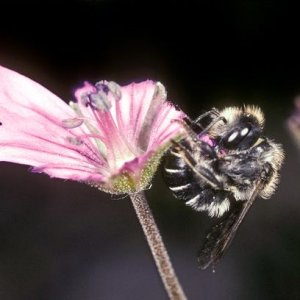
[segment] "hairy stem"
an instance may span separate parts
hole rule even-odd
[[[187,299],[181,287],[171,263],[169,256],[165,247],[158,229],[147,201],[143,192],[138,192],[140,193],[130,194],[131,200],[143,230],[151,251],[160,275],[166,290],[170,299],[175,300],[183,300]]]

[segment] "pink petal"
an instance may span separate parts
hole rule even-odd
[[[165,141],[162,135],[169,138],[171,136],[179,133],[181,126],[178,122],[174,122],[174,120],[182,119],[184,115],[181,111],[176,110],[175,107],[166,101],[166,96],[161,90],[162,85],[149,80],[139,83],[134,83],[124,87],[122,87],[122,99],[118,101],[113,101],[111,112],[119,128],[123,134],[129,145],[135,145],[135,151],[138,155],[146,151],[155,150],[160,147]]]
[[[80,146],[70,143],[70,137],[74,137],[74,132],[81,134],[84,132],[79,128],[73,129],[71,133],[68,129],[63,127],[62,121],[68,119],[76,117],[75,113],[65,102],[37,83],[15,72],[0,66],[0,121],[2,124],[0,127],[0,160],[30,165],[52,176],[69,179],[86,180],[94,176],[95,172],[94,161],[101,166],[102,160],[99,156],[92,143],[87,142]],[[99,174],[97,179],[103,178]]]

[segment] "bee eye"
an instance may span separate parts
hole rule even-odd
[[[233,131],[235,132],[231,133],[227,139],[228,144],[229,143],[233,143],[231,142],[235,141],[239,134],[239,132],[237,131]]]
[[[249,141],[245,143],[244,140],[247,140],[247,137],[250,132],[251,134],[251,129],[248,125],[248,127],[236,128],[223,138],[223,146],[228,149],[239,148],[245,148],[245,146],[249,144]]]
[[[240,134],[242,137],[246,136],[249,132],[249,128],[246,127],[242,129],[240,133]]]

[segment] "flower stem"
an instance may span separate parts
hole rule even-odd
[[[168,254],[163,242],[160,234],[145,196],[143,192],[138,192],[140,193],[130,194],[131,200],[143,230],[151,251],[160,275],[168,295],[171,300],[185,300],[187,299],[183,291],[173,268]]]

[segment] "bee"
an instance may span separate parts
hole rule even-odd
[[[210,265],[214,266],[219,260],[232,241],[242,221],[257,197],[266,199],[271,197],[277,186],[279,178],[279,173],[284,157],[284,153],[281,145],[263,135],[264,115],[260,108],[253,106],[246,106],[242,107],[228,107],[220,111],[215,108],[201,115],[194,121],[187,119],[182,122],[186,132],[185,137],[179,142],[174,141],[164,161],[163,174],[167,185],[175,197],[197,211],[206,211],[210,217],[220,218],[206,237],[198,256],[199,267],[204,270]]]

